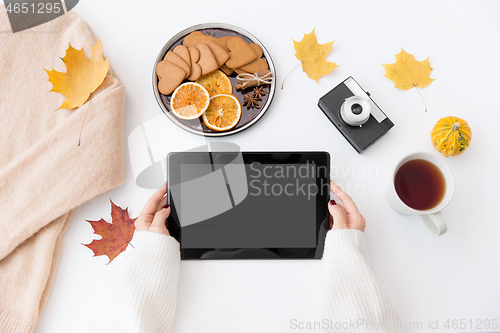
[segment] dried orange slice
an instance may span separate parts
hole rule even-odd
[[[211,97],[209,107],[203,114],[202,118],[206,126],[212,130],[221,131],[226,131],[236,126],[240,119],[242,111],[240,102],[234,95],[228,94],[219,94]]]
[[[172,112],[178,117],[182,119],[194,119],[200,117],[208,108],[210,101],[209,93],[207,91],[202,85],[192,82],[188,82],[179,86],[172,95],[170,103]]]
[[[208,92],[211,97],[218,94],[232,94],[232,85],[227,75],[219,70],[213,72],[205,75],[196,80],[196,83],[201,84]]]

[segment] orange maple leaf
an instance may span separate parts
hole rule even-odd
[[[430,65],[429,58],[423,61],[417,61],[413,55],[407,53],[401,47],[401,52],[396,55],[396,62],[392,64],[382,64],[386,72],[385,76],[392,80],[395,84],[395,87],[404,90],[408,90],[414,87],[423,88],[429,85],[434,79],[430,78],[431,71],[433,70]]]
[[[94,257],[104,255],[108,256],[109,260],[108,264],[122,252],[126,249],[133,236],[135,229],[134,223],[136,219],[130,219],[128,212],[128,208],[124,209],[116,205],[110,200],[112,208],[111,211],[112,224],[107,222],[103,219],[96,221],[85,220],[90,223],[94,231],[94,234],[101,235],[103,239],[94,240],[89,244],[83,244],[94,252]]]
[[[408,53],[401,48],[401,52],[396,55],[396,62],[392,64],[382,64],[384,67],[386,72],[385,76],[390,79],[395,83],[395,87],[404,90],[408,90],[414,87],[416,88],[425,106],[425,112],[427,112],[427,107],[424,99],[419,89],[428,86],[434,79],[430,78],[431,71],[433,70],[430,65],[429,58],[423,61],[417,61],[414,56]]]
[[[330,42],[323,44],[319,44],[315,32],[315,28],[311,33],[305,34],[302,40],[298,42],[293,40],[296,52],[295,56],[301,62],[288,73],[282,83],[282,90],[284,86],[284,82],[288,76],[294,69],[300,65],[302,65],[303,72],[307,74],[309,78],[315,80],[318,84],[320,77],[330,74],[334,69],[338,67],[336,64],[326,60],[326,59],[332,48],[334,42]]]
[[[90,95],[101,85],[105,78],[109,69],[109,59],[104,60],[101,41],[99,39],[96,44],[92,47],[92,55],[91,60],[87,58],[83,49],[77,50],[70,45],[66,51],[66,55],[62,59],[66,67],[66,72],[59,72],[55,70],[46,71],[53,86],[51,91],[61,93],[67,98],[58,109],[66,108],[70,110],[82,106],[88,99]]]
[[[59,72],[55,70],[46,71],[53,86],[51,92],[57,92],[63,94],[66,99],[57,110],[64,108],[70,110],[81,106],[88,100],[90,96],[103,82],[109,70],[109,59],[104,60],[101,40],[99,38],[97,42],[92,48],[92,57],[88,59],[83,49],[77,50],[69,44],[66,54],[62,59],[66,67],[66,72]],[[80,132],[78,146],[80,146],[80,138],[91,101],[90,99],[85,115]]]
[[[331,50],[333,42],[329,42],[324,44],[319,44],[315,32],[315,28],[311,33],[305,34],[302,40],[298,42],[294,40],[294,47],[297,53],[295,55],[298,60],[301,61],[303,71],[307,74],[309,78],[315,80],[318,84],[320,77],[331,73],[338,66],[334,63],[327,61],[326,58]]]

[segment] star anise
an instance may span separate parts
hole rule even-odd
[[[244,95],[244,99],[243,103],[247,106],[247,109],[254,108],[260,108],[260,106],[258,100],[259,99],[256,99],[254,94],[252,93],[248,93]]]
[[[263,96],[265,96],[267,93],[264,91],[262,86],[258,87],[255,87],[253,90],[253,95],[257,100],[261,101]]]

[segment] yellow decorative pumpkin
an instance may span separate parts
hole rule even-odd
[[[466,121],[457,117],[450,116],[448,117],[442,118],[436,123],[431,132],[431,137],[433,145],[436,149],[447,157],[450,156],[454,156],[462,154],[468,147],[470,143],[472,134],[471,129]]]

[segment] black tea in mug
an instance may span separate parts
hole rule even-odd
[[[431,162],[423,159],[414,159],[406,162],[400,166],[396,173],[394,180],[395,189],[400,199],[409,207],[418,210],[427,210],[436,207],[442,200],[446,191],[446,184],[445,179],[440,169]]]

